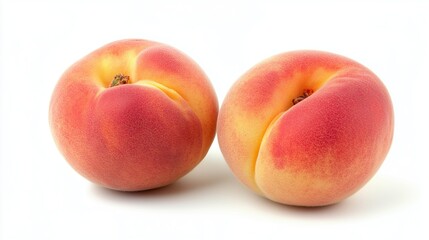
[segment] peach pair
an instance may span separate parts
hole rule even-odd
[[[135,191],[160,187],[172,183],[190,171],[203,159],[210,147],[217,129],[219,144],[225,159],[236,176],[246,185],[257,193],[275,201],[292,205],[315,206],[331,204],[346,198],[363,186],[376,172],[386,155],[392,140],[393,130],[393,109],[388,92],[379,79],[367,68],[347,58],[329,53],[312,51],[298,51],[281,54],[268,59],[252,68],[235,83],[224,100],[218,116],[218,103],[213,87],[206,76],[197,64],[184,54],[164,44],[143,40],[124,40],[109,44],[91,53],[70,67],[61,77],[52,96],[49,112],[49,118],[53,136],[60,151],[75,170],[88,179],[105,187],[125,191]]]

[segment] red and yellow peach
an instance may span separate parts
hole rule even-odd
[[[387,90],[377,76],[364,66],[345,57],[329,53],[316,51],[295,51],[277,55],[267,59],[252,68],[235,83],[228,93],[222,104],[218,120],[218,139],[222,153],[233,172],[242,182],[257,193],[279,203],[304,206],[319,206],[337,203],[359,190],[377,171],[385,158],[392,142],[394,123],[392,103]]]
[[[75,170],[93,182],[108,188],[126,191],[144,190],[164,186],[173,182],[193,169],[205,156],[214,138],[218,108],[217,99],[213,88],[207,77],[196,63],[178,50],[163,44],[144,40],[122,40],[104,46],[91,53],[70,67],[61,77],[53,93],[49,110],[50,125],[54,139],[60,151]]]

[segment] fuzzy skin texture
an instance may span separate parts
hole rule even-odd
[[[342,56],[320,51],[294,51],[274,56],[256,65],[241,77],[231,88],[222,104],[218,120],[218,139],[221,150],[228,164],[239,180],[259,194],[279,203],[302,206],[322,206],[339,202],[359,190],[376,172],[385,158],[392,142],[394,125],[393,108],[388,91],[376,75],[360,64]],[[307,88],[315,92],[294,106],[292,101],[303,94]]]
[[[49,119],[52,133],[59,150],[74,169],[92,182],[108,188],[125,191],[134,191],[150,189],[168,185],[183,176],[195,167],[205,156],[214,138],[218,108],[218,103],[213,87],[204,73],[197,64],[184,54],[173,48],[160,43],[137,39],[113,42],[98,49],[83,58],[70,67],[61,77],[52,95],[49,111]],[[110,84],[116,74],[128,75],[131,83],[110,87]]]

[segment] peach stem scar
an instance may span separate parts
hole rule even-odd
[[[127,84],[130,82],[130,77],[122,74],[118,74],[114,76],[114,78],[111,83],[109,87],[112,87],[120,85]]]
[[[292,100],[293,105],[295,105],[299,103],[300,102],[314,93],[315,92],[311,89],[305,89],[303,92],[303,94],[297,97]]]

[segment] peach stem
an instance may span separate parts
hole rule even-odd
[[[293,105],[296,105],[297,104],[314,93],[314,91],[310,89],[306,89],[304,90],[302,95],[297,97],[292,100]]]
[[[118,74],[114,76],[114,78],[111,83],[109,87],[112,87],[124,84],[128,84],[130,81],[130,77],[122,74]]]

